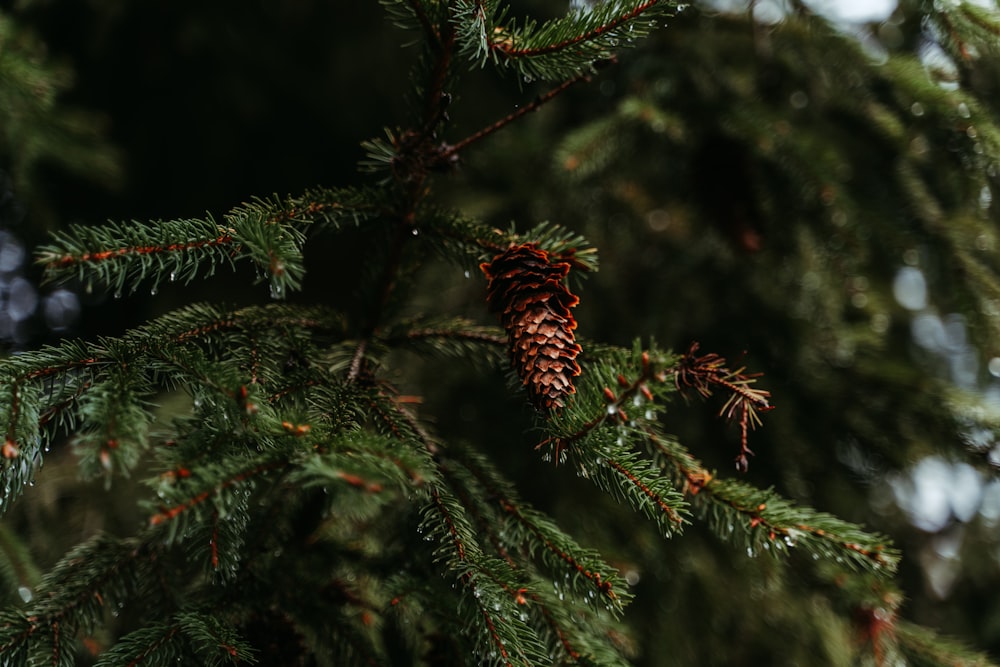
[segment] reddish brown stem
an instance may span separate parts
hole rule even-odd
[[[128,246],[78,255],[67,254],[48,262],[48,268],[61,268],[77,263],[106,261],[110,259],[131,255],[150,255],[168,252],[180,252],[207,247],[229,244],[233,242],[233,237],[227,233],[214,239],[210,239],[165,245],[135,246]]]
[[[283,463],[275,461],[259,465],[236,475],[216,485],[213,489],[204,491],[190,498],[187,502],[173,507],[165,508],[150,518],[150,525],[158,525],[175,518],[184,512],[195,507],[208,499],[213,495],[226,488],[260,474],[280,467]]]
[[[440,159],[443,163],[470,145],[492,134],[525,115],[534,111],[577,83],[590,80],[590,74],[582,73],[565,81],[534,100],[497,121],[493,124],[456,143],[451,145],[441,153]]]
[[[511,58],[519,58],[539,56],[563,50],[569,47],[589,41],[613,30],[624,23],[635,18],[661,2],[661,0],[646,0],[648,1],[638,6],[631,11],[591,31],[560,42],[533,49],[514,49],[509,42],[491,42],[490,47]]]

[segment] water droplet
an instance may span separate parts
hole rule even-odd
[[[1000,357],[994,357],[989,360],[988,365],[988,369],[991,375],[995,377],[1000,377]]]
[[[33,598],[33,593],[28,587],[24,586],[18,586],[18,593],[21,598],[25,603],[29,603]]]
[[[419,236],[419,232],[420,233],[418,229],[414,228],[411,232],[412,235],[416,237],[417,236]]]
[[[177,274],[176,271],[172,271],[169,275],[169,281],[171,282],[175,282],[177,278]]]
[[[957,110],[960,116],[967,119],[971,116],[970,110],[966,103],[963,102],[958,105]]]
[[[156,296],[158,292],[158,286],[154,284],[151,288],[150,291],[150,295],[152,296]]]
[[[911,105],[910,110],[913,115],[918,117],[923,116],[925,112],[924,108],[922,104],[918,102],[915,102]]]
[[[113,295],[114,300],[115,299],[120,299],[122,296],[122,292],[120,288],[116,289]]]
[[[270,295],[272,299],[278,299],[282,298],[283,294],[283,289],[281,285],[275,283],[271,283],[270,288]]]
[[[470,277],[470,272],[469,270],[465,270],[464,273],[464,277],[467,279],[471,278]]]

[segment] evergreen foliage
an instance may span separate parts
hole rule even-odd
[[[860,42],[795,2],[779,30],[724,14],[685,12],[673,1],[611,0],[549,20],[516,17],[500,2],[385,0],[388,16],[417,40],[409,125],[363,143],[368,186],[318,187],[294,196],[253,199],[222,216],[68,226],[36,253],[47,278],[121,296],[204,278],[247,261],[276,302],[238,306],[191,302],[123,333],[44,346],[0,362],[0,475],[4,511],[50,470],[42,467],[54,447],[71,446],[81,477],[103,479],[110,499],[132,474],[144,478],[143,525],[126,537],[97,533],[40,576],[15,533],[0,525],[0,578],[20,593],[0,615],[0,658],[9,665],[270,664],[654,664],[661,646],[635,624],[629,607],[642,603],[632,564],[645,555],[680,551],[707,527],[776,609],[740,621],[761,634],[777,615],[796,632],[791,661],[821,655],[827,664],[989,664],[984,656],[903,618],[899,551],[885,535],[812,506],[784,489],[735,476],[781,455],[753,457],[773,421],[769,377],[803,367],[834,386],[836,400],[865,372],[894,391],[920,377],[928,397],[892,406],[896,417],[992,475],[984,448],[952,447],[956,433],[994,433],[995,419],[968,396],[891,356],[892,271],[901,256],[938,271],[933,298],[968,307],[975,341],[991,354],[1000,328],[1000,288],[992,200],[1000,142],[994,110],[976,83],[1000,62],[991,59],[1000,21],[991,11],[965,6],[928,12],[925,27],[949,56],[944,73],[901,47],[877,67]],[[508,336],[530,347],[541,342],[487,324],[485,283],[475,319],[413,306],[441,266],[456,265],[468,275],[511,247],[531,247],[533,260],[559,266],[552,272],[508,268],[503,278],[518,288],[542,275],[595,291],[598,248],[626,265],[643,242],[641,224],[654,214],[686,221],[672,238],[680,271],[717,261],[741,324],[752,309],[780,313],[787,328],[765,333],[766,345],[801,357],[748,370],[694,344],[679,353],[622,330],[611,313],[607,343],[583,336],[572,392],[536,407],[529,437],[505,444],[504,457],[543,458],[549,477],[574,476],[620,502],[608,511],[595,494],[577,513],[631,518],[612,554],[596,548],[531,502],[487,443],[451,437],[421,405],[419,359],[492,380],[506,372],[511,390],[527,400],[518,371],[545,351],[508,358]],[[629,93],[609,112],[544,148],[567,178],[526,186],[533,198],[564,197],[558,225],[525,215],[512,226],[484,208],[451,206],[446,184],[457,164],[492,134],[511,131],[527,113],[582,90],[601,64],[612,64]],[[555,86],[491,125],[456,141],[449,110],[467,68],[486,67]],[[355,303],[306,302],[308,249],[325,241],[359,248]],[[867,456],[904,457],[891,449],[894,430],[849,404],[828,433],[864,440]],[[708,427],[691,437],[674,431],[685,414],[729,424],[736,472],[719,472],[695,456],[713,456]],[[700,611],[666,625],[663,636],[728,610],[710,607],[726,596],[678,584],[671,594]],[[707,646],[694,664],[748,661],[773,643],[747,641],[747,647]],[[503,304],[520,326],[523,303],[568,298],[562,282]],[[704,318],[703,291],[669,295],[693,328]],[[814,386],[777,410],[808,421]],[[602,227],[608,209],[624,210],[636,229]],[[748,253],[780,271],[738,271]],[[885,354],[886,373],[846,362]],[[691,569],[710,570],[710,551],[694,548]],[[771,451],[802,451],[792,437]],[[658,535],[655,549],[643,544],[646,529]],[[813,453],[821,467],[836,447]],[[766,66],[739,58],[756,50]],[[460,175],[481,193],[491,186]],[[720,570],[703,580],[729,581]]]
[[[59,96],[72,85],[72,73],[66,66],[53,63],[37,35],[22,26],[8,13],[0,12],[0,141],[0,167],[9,172],[23,199],[30,200],[36,209],[36,221],[41,220],[39,213],[45,209],[38,171],[46,164],[54,164],[107,185],[116,184],[121,177],[118,154],[103,141],[101,119],[93,114],[60,104]]]

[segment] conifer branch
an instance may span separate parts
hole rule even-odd
[[[148,522],[152,526],[157,526],[172,521],[188,511],[198,508],[206,502],[235,486],[279,468],[284,465],[284,461],[276,460],[264,460],[257,464],[225,478],[189,497],[185,501],[175,505],[161,507],[160,511],[150,517]]]
[[[180,625],[176,623],[156,623],[130,633],[124,637],[108,651],[103,653],[95,667],[117,667],[123,664],[133,667],[176,660],[181,653],[183,647],[177,646],[181,631]]]
[[[0,523],[0,583],[9,592],[6,598],[13,601],[15,593],[32,590],[37,584],[41,577],[41,572],[33,561],[27,539],[15,531],[13,527],[4,523]]]
[[[443,120],[447,102],[445,89],[451,66],[456,36],[454,24],[446,18],[438,26],[435,59],[430,80],[430,84],[427,89],[424,102],[424,120],[422,132],[428,138],[433,135],[434,128]],[[440,164],[447,164],[449,160],[447,156],[440,154]]]
[[[490,125],[447,147],[442,154],[442,159],[448,159],[458,154],[469,146],[489,136],[529,113],[536,111],[542,106],[550,101],[576,84],[583,82],[589,82],[591,78],[590,74],[581,73],[564,81],[544,94],[540,95],[526,105],[520,106],[514,111]]]
[[[946,665],[954,665],[964,667],[992,667],[998,664],[984,654],[970,649],[961,643],[952,639],[940,636],[928,629],[897,618],[892,621],[892,638],[897,644],[902,657],[910,664],[920,667],[936,667]]]
[[[558,42],[532,48],[514,48],[514,39],[507,39],[491,44],[491,48],[501,52],[508,58],[535,57],[567,49],[596,39],[613,32],[623,24],[636,18],[656,5],[661,4],[660,0],[647,0],[630,9],[624,14],[603,22],[596,27]]]
[[[606,564],[597,552],[583,548],[539,512],[521,501],[510,486],[503,481],[484,459],[470,452],[462,452],[458,463],[469,473],[492,507],[500,510],[501,514],[514,522],[505,531],[507,545],[523,549],[532,554],[541,549],[543,562],[557,574],[561,572],[570,576],[571,589],[578,589],[582,601],[592,601],[595,595],[600,596],[609,611],[619,614],[630,599],[626,584],[615,569]],[[577,578],[582,578],[583,586],[578,585]]]
[[[603,491],[626,502],[655,523],[663,535],[671,536],[682,531],[686,520],[687,504],[670,479],[644,461],[637,453],[629,450],[624,441],[618,442],[619,435],[602,429],[577,446],[569,450],[569,459],[582,476],[591,480]]]
[[[846,563],[856,569],[887,577],[895,572],[900,556],[884,536],[867,533],[857,526],[809,508],[796,506],[770,490],[762,490],[738,481],[720,479],[704,467],[677,443],[649,428],[647,432],[650,443],[663,466],[673,470],[683,482],[685,494],[718,534],[725,538],[732,537],[737,527],[748,542],[748,554],[767,552],[775,556],[798,547],[812,553]]]
[[[603,363],[588,367],[578,388],[578,397],[561,414],[550,420],[548,427],[553,434],[541,441],[535,449],[548,447],[557,464],[569,460],[581,476],[592,480],[599,488],[627,502],[655,522],[663,534],[668,536],[680,531],[685,523],[686,503],[669,478],[641,458],[635,446],[642,443],[634,432],[635,426],[655,419],[655,410],[648,404],[656,394],[663,395],[673,389],[666,385],[666,372],[662,370],[669,358],[656,351],[644,351],[637,345],[631,353],[621,349],[605,351]],[[634,409],[641,407],[643,411],[635,415]],[[628,380],[625,375],[634,375],[634,380]],[[610,386],[619,386],[617,394]]]
[[[616,49],[648,34],[661,18],[673,16],[676,8],[673,2],[662,0],[611,0],[597,4],[586,11],[573,12],[563,18],[547,21],[539,25],[530,19],[521,26],[506,23],[506,8],[501,9],[498,1],[460,0],[455,5],[460,27],[458,33],[460,52],[481,65],[491,62],[500,68],[513,69],[528,82],[535,79],[562,80],[593,69],[594,62],[609,58]]]
[[[564,226],[544,220],[519,233],[513,226],[506,230],[490,227],[477,220],[466,218],[448,212],[433,210],[421,211],[417,224],[421,232],[421,243],[428,245],[442,256],[466,269],[467,277],[479,272],[480,265],[514,245],[534,244],[547,253],[556,261],[567,262],[575,270],[586,272],[596,272],[599,266],[597,250],[582,235]]]
[[[378,337],[379,342],[389,347],[410,350],[417,354],[449,357],[495,367],[500,366],[504,362],[507,342],[505,336],[497,328],[480,326],[464,319],[452,320],[420,320],[412,322],[405,322],[389,328]]]
[[[155,623],[132,632],[125,636],[110,650],[102,654],[96,667],[109,667],[154,665],[181,660],[181,656],[195,655],[206,664],[252,664],[256,662],[253,648],[232,628],[220,622],[216,616],[188,611],[177,614],[167,622]]]
[[[420,0],[407,0],[406,3],[411,9],[414,15],[417,19],[429,44],[438,49],[443,49],[442,41],[442,37],[439,30],[433,25],[430,18],[427,13],[424,3]]]
[[[682,522],[674,507],[684,507],[672,487],[665,487],[658,471],[674,470],[689,500],[708,516],[719,533],[729,535],[719,524],[741,526],[754,553],[763,550],[776,554],[796,545],[828,557],[840,558],[857,568],[885,576],[894,573],[899,554],[887,546],[884,537],[863,532],[860,528],[831,516],[794,506],[771,491],[763,491],[739,482],[719,480],[676,443],[658,434],[653,401],[675,389],[691,388],[701,395],[710,395],[713,386],[722,387],[741,400],[761,407],[768,406],[768,392],[749,386],[756,378],[727,368],[723,359],[715,354],[695,356],[696,345],[676,363],[654,350],[619,354],[611,359],[612,365],[589,369],[572,410],[552,424],[559,434],[548,437],[538,447],[553,446],[557,458],[567,453],[581,474],[594,479],[603,489],[619,494],[663,526],[678,528]],[[656,464],[653,472],[628,445],[634,440],[651,443]],[[597,415],[587,418],[580,408],[587,405],[594,414],[598,395],[604,407]],[[642,417],[625,413],[643,409]],[[725,414],[732,414],[732,406],[727,404]]]
[[[561,602],[567,593],[579,600],[588,615],[603,608],[618,614],[629,596],[624,583],[594,552],[581,548],[546,519],[516,498],[513,491],[482,458],[469,450],[448,451],[455,456],[436,455],[437,466],[447,487],[432,492],[432,505],[442,517],[446,531],[441,531],[441,538],[449,541],[456,561],[465,565],[465,569],[457,569],[461,580],[471,589],[484,615],[485,633],[496,646],[503,644],[511,619],[547,630],[551,651],[569,656],[602,655],[609,657],[607,664],[617,664],[616,652],[597,637],[579,635],[575,630],[579,620],[566,615]],[[551,583],[534,574],[533,556],[540,552],[542,564],[554,574]],[[480,542],[486,540],[499,556],[499,561],[483,553]],[[542,591],[553,584],[559,596],[558,602]],[[592,629],[607,622],[594,615]],[[425,515],[425,528],[431,528],[430,515]],[[561,585],[559,573],[564,573],[567,586]],[[532,642],[531,651],[542,650]],[[493,651],[503,657],[505,649]]]
[[[574,270],[586,272],[596,272],[599,266],[597,250],[585,237],[561,225],[546,221],[542,221],[519,236],[519,243],[534,243],[558,260],[569,263]]]
[[[638,407],[646,401],[652,401],[654,397],[650,387],[665,382],[667,376],[665,371],[658,369],[649,351],[639,352],[640,367],[636,372],[634,360],[626,361],[626,356],[620,352],[614,359],[622,365],[616,367],[613,362],[587,375],[592,379],[581,386],[581,391],[589,389],[587,393],[582,393],[579,403],[597,414],[589,418],[578,411],[555,423],[559,434],[548,437],[537,445],[536,449],[552,446],[556,463],[561,462],[563,452],[590,435],[601,426],[623,424],[631,421],[626,409],[632,405]],[[630,369],[637,373],[634,380],[628,380],[625,375]],[[613,372],[614,382],[601,383]],[[600,402],[583,399],[600,396]],[[595,403],[601,405],[600,412],[594,407]],[[619,392],[612,390],[610,386],[618,386]]]
[[[377,396],[370,399],[368,405],[374,411],[379,425],[383,426],[392,436],[402,441],[410,441],[415,440],[423,445],[429,453],[434,454],[438,451],[438,445],[413,415],[391,396],[387,395],[384,391],[380,391]]]
[[[436,25],[442,20],[446,20],[447,16],[442,7],[445,3],[428,3],[423,0],[380,0],[382,5],[398,27],[422,32],[424,39],[422,43],[428,46],[432,50],[440,49],[440,33]]]
[[[126,356],[110,348],[109,363],[100,380],[86,384],[85,390],[76,394],[79,425],[73,441],[74,448],[80,455],[80,470],[85,479],[112,473],[127,474],[137,463],[142,450],[146,448],[149,425],[152,418],[152,406],[146,401],[153,390],[140,368],[130,365]],[[39,427],[44,422],[44,416],[39,416]]]
[[[65,408],[74,403],[76,398],[93,385],[93,375],[97,368],[108,363],[101,346],[82,343],[69,343],[59,348],[49,347],[5,360],[4,366],[0,371],[0,404],[5,405],[4,442],[1,450],[0,479],[5,479],[4,490],[11,501],[33,477],[35,464],[40,460],[41,449],[48,447],[48,434],[40,430],[42,423],[53,420],[71,426],[77,422],[75,416],[68,416]]]
[[[101,226],[75,225],[53,235],[54,242],[38,250],[37,262],[44,267],[48,280],[77,279],[86,284],[96,281],[110,287],[119,295],[126,291],[135,292],[141,284],[148,281],[154,290],[164,281],[189,283],[202,271],[211,276],[219,265],[234,266],[238,260],[251,260],[269,281],[274,295],[279,297],[300,286],[303,273],[301,250],[306,228],[339,230],[380,214],[382,205],[376,190],[309,190],[301,196],[282,200],[259,199],[231,210],[220,223],[211,215],[202,218],[152,222],[107,223]]]
[[[97,536],[69,553],[49,574],[45,575],[35,597],[37,604],[21,614],[10,612],[0,619],[0,655],[10,659],[20,655],[25,659],[19,664],[30,664],[28,658],[41,648],[39,642],[45,642],[49,647],[50,662],[55,665],[72,664],[72,650],[77,628],[88,627],[106,604],[123,603],[134,590],[140,575],[136,570],[155,558],[156,550],[137,540],[118,540],[105,536]]]
[[[741,436],[741,449],[735,461],[737,470],[745,473],[749,465],[747,457],[753,454],[748,445],[748,431],[761,424],[759,413],[773,409],[769,402],[770,392],[752,386],[759,374],[746,374],[743,367],[734,371],[729,369],[724,358],[714,353],[696,355],[700,344],[694,342],[672,372],[678,390],[691,388],[707,399],[712,393],[712,386],[718,386],[729,392],[726,402],[720,410],[719,415],[739,424]]]
[[[505,336],[497,332],[495,327],[477,327],[464,330],[457,330],[451,327],[429,328],[411,330],[405,334],[405,340],[416,341],[431,339],[465,341],[482,344],[488,346],[500,346],[506,344]],[[386,342],[392,342],[391,338]]]
[[[502,560],[488,558],[483,554],[459,501],[442,487],[431,490],[431,502],[423,524],[424,529],[440,536],[442,548],[438,550],[438,557],[447,559],[449,567],[458,577],[477,609],[476,618],[488,652],[498,656],[497,663],[512,666],[516,663],[526,665],[538,664],[546,659],[545,649],[534,632],[520,617],[516,599],[508,593],[519,590],[526,582]]]
[[[325,445],[315,447],[316,453],[299,461],[296,456],[296,470],[291,473],[290,481],[307,487],[324,485],[333,480],[370,495],[384,493],[392,483],[402,493],[420,498],[427,484],[434,481],[438,475],[429,455],[420,447],[400,448],[397,441],[386,436],[363,433],[320,436]],[[386,498],[381,502],[388,502],[391,498]]]
[[[324,308],[290,308],[275,304],[231,311],[202,304],[178,310],[121,337],[93,343],[74,342],[26,353],[5,361],[0,371],[0,399],[5,403],[3,461],[0,476],[13,497],[30,481],[53,434],[43,427],[50,424],[75,430],[82,421],[83,428],[77,433],[76,444],[83,455],[82,467],[88,476],[131,470],[146,442],[146,430],[152,418],[152,407],[144,401],[159,388],[182,382],[196,384],[198,393],[210,388],[225,399],[226,412],[238,420],[247,418],[248,410],[260,412],[268,405],[265,400],[251,410],[254,400],[234,365],[220,365],[202,349],[227,349],[233,335],[245,335],[260,331],[311,331],[319,338],[340,336],[344,322],[338,313]],[[278,365],[294,339],[280,337],[268,339],[269,365]],[[269,368],[257,368],[261,382],[275,375]]]

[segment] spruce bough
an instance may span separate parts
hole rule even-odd
[[[384,2],[392,19],[420,38],[410,124],[365,143],[366,187],[322,187],[293,197],[256,199],[217,217],[70,227],[37,253],[50,280],[75,280],[120,294],[211,276],[218,268],[249,264],[278,300],[300,289],[306,279],[303,253],[312,237],[352,235],[371,255],[372,270],[359,278],[368,297],[356,311],[283,303],[235,307],[202,302],[183,307],[118,337],[69,342],[18,355],[0,363],[4,508],[39,476],[49,447],[73,446],[82,476],[108,479],[151,468],[145,526],[130,537],[93,536],[44,575],[27,603],[0,616],[0,652],[6,664],[72,665],[88,650],[100,665],[176,664],[397,664],[402,660],[432,664],[629,664],[627,605],[633,598],[626,574],[533,507],[476,445],[443,440],[395,384],[392,365],[401,353],[479,362],[510,370],[512,390],[540,393],[531,371],[547,354],[527,326],[549,323],[574,351],[556,361],[576,366],[552,399],[537,401],[537,431],[511,455],[545,457],[553,475],[577,474],[648,519],[665,538],[683,539],[684,528],[698,521],[748,552],[798,564],[859,623],[859,656],[879,660],[891,655],[952,657],[965,651],[896,618],[902,598],[892,582],[900,557],[885,537],[708,468],[669,432],[667,409],[682,409],[688,399],[709,399],[740,434],[735,467],[748,468],[752,435],[772,406],[756,375],[694,345],[681,355],[640,340],[626,348],[573,338],[566,302],[555,316],[548,300],[575,300],[561,280],[598,270],[597,251],[570,225],[543,223],[502,230],[435,203],[431,186],[480,143],[594,74],[597,67],[677,13],[674,2],[615,0],[550,21],[514,20],[499,2]],[[518,265],[504,275],[511,297],[498,296],[509,331],[440,313],[415,316],[406,312],[414,276],[445,261],[469,270],[513,249],[531,247],[533,256],[557,259],[559,270],[531,274]],[[550,92],[464,139],[449,143],[451,92],[469,64],[492,67],[527,81],[551,81]],[[166,416],[156,406],[167,394],[190,399]],[[128,609],[128,624],[108,619],[108,612]],[[526,304],[540,309],[536,322],[520,315]]]

